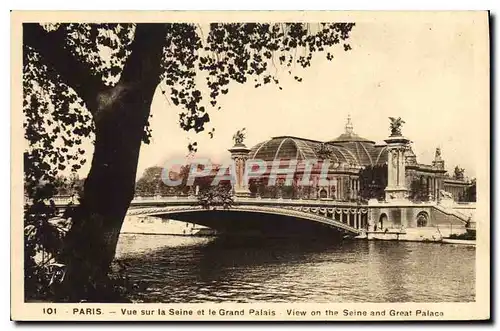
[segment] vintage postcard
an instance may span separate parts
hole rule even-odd
[[[490,123],[489,12],[452,12],[105,12],[15,12],[11,12],[12,106],[11,318],[15,320],[208,321],[385,321],[486,320],[490,318]]]

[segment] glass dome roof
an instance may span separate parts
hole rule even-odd
[[[345,132],[333,140],[328,141],[328,145],[341,146],[351,151],[356,157],[360,165],[367,166],[373,166],[379,164],[383,164],[387,162],[387,150],[386,146],[377,146],[374,141],[361,137],[355,133],[350,115],[348,116],[345,128]]]
[[[279,136],[258,144],[253,147],[249,154],[249,158],[258,159],[269,161],[280,159],[292,159],[297,160],[314,159],[318,159],[316,151],[323,143],[319,141],[290,136]],[[333,162],[359,166],[356,156],[349,150],[341,146],[330,146],[332,151],[331,158]]]
[[[387,161],[387,147],[376,145],[375,142],[361,137],[354,133],[353,126],[350,117],[348,117],[345,132],[336,138],[325,143],[331,152],[331,161],[336,163],[345,164],[352,166],[371,166],[385,164]],[[313,159],[318,159],[317,151],[324,142],[291,136],[278,136],[266,141],[259,143],[252,148],[249,154],[249,158],[258,159],[269,161],[280,159],[292,159],[296,160]]]

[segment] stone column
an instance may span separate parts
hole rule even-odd
[[[336,182],[337,190],[336,192],[337,200],[341,200],[342,198],[342,180],[343,180],[341,176],[340,176],[338,177],[337,178],[337,184]]]
[[[235,173],[234,193],[237,197],[250,197],[250,191],[246,182],[245,173],[246,161],[248,158],[248,154],[250,149],[245,146],[246,145],[242,144],[235,144],[229,151],[231,154],[231,159],[233,160]]]
[[[391,201],[406,200],[408,191],[406,185],[405,153],[409,145],[410,140],[402,136],[392,136],[386,139],[388,154],[388,184],[385,190],[385,195],[386,201],[390,202]]]
[[[429,183],[429,201],[433,201],[435,199],[434,190],[434,178],[432,177],[428,177]]]
[[[427,175],[425,178],[426,192],[427,196],[427,200],[430,200],[431,192],[430,183],[430,179]]]
[[[354,195],[354,186],[352,184],[352,179],[353,178],[349,177],[349,200],[353,199],[352,198],[353,193]]]
[[[439,197],[439,191],[438,180],[435,176],[434,178],[434,197],[435,201],[438,201]]]
[[[351,179],[351,199],[354,199],[356,195],[356,192],[355,179]]]
[[[431,188],[432,200],[436,200],[436,180],[435,182],[434,177],[431,177]]]

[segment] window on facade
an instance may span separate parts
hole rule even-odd
[[[327,198],[327,191],[324,189],[323,188],[320,192],[320,198],[324,199]]]
[[[428,222],[428,218],[426,213],[420,213],[417,217],[417,227],[426,227]]]

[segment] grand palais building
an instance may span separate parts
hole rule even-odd
[[[250,183],[250,191],[254,194],[262,196],[274,195],[279,197],[321,199],[348,201],[376,198],[383,199],[385,189],[387,185],[388,149],[387,144],[377,144],[372,140],[359,136],[354,132],[353,125],[349,116],[344,133],[333,139],[325,142],[290,136],[278,136],[257,144],[250,149],[248,159],[257,159],[266,161],[283,160],[289,160],[328,159],[330,164],[326,183],[319,180],[319,174],[317,170],[312,172],[311,179],[312,186],[306,188],[296,184],[301,180],[300,171],[295,177],[292,187],[287,192],[286,187],[278,187],[284,182],[279,180],[274,192],[270,192],[262,182]],[[436,149],[435,157],[431,164],[425,164],[419,163],[409,143],[404,154],[405,160],[404,175],[405,185],[408,191],[407,196],[411,200],[424,201],[439,200],[444,191],[456,201],[467,200],[466,191],[472,184],[463,176],[463,170],[451,175],[447,174],[440,149]]]

